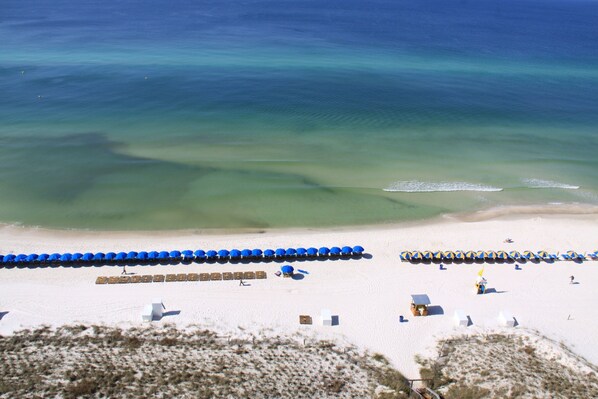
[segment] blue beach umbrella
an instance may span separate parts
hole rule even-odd
[[[4,258],[4,257],[5,256],[0,254],[0,263],[2,263]]]
[[[125,252],[120,252],[116,254],[115,259],[115,260],[119,261],[124,260],[126,259],[127,255]]]
[[[296,251],[297,255],[301,256],[305,256],[307,254],[307,250],[305,248],[301,247],[297,248]]]
[[[183,259],[188,260],[193,259],[194,255],[193,256],[193,251],[189,250],[183,250],[181,253],[183,257]]]
[[[319,247],[318,254],[321,256],[325,256],[329,254],[330,253],[330,249],[327,247],[321,247],[320,249]]]
[[[517,251],[513,251],[509,252],[509,257],[514,260],[520,259],[522,257],[520,253]]]
[[[181,256],[181,252],[177,250],[174,250],[169,252],[169,257],[173,259],[179,259]]]
[[[285,252],[285,256],[289,257],[291,256],[295,256],[297,253],[297,251],[293,248],[287,248]]]
[[[318,252],[317,248],[311,247],[307,249],[307,255],[310,256],[316,256]]]
[[[68,253],[65,253],[61,255],[60,260],[62,262],[67,262],[71,261],[72,258],[72,254]]]
[[[204,250],[199,249],[194,252],[196,259],[204,259],[206,256],[206,254]]]
[[[253,249],[252,252],[252,256],[255,257],[261,257],[263,253],[261,249]]]
[[[480,250],[476,252],[475,257],[478,259],[484,259],[485,255],[485,252]]]
[[[150,251],[148,254],[148,259],[150,260],[154,260],[158,258],[159,254],[157,251]]]
[[[422,256],[423,258],[428,260],[432,259],[433,255],[431,251],[427,250],[422,252]]]
[[[148,260],[149,256],[148,252],[144,251],[142,251],[138,253],[136,258],[141,261]]]
[[[225,249],[222,249],[218,251],[218,257],[221,259],[225,259],[229,257],[230,253],[229,251]]]
[[[94,256],[94,254],[89,252],[87,253],[85,253],[82,258],[83,261],[87,261],[88,262],[93,260]]]
[[[38,260],[38,255],[36,254],[30,254],[26,257],[26,261],[30,263],[35,261]]]
[[[292,274],[294,272],[294,268],[292,266],[288,265],[285,265],[281,267],[281,270],[283,274]]]
[[[232,249],[230,252],[230,257],[236,259],[240,258],[241,256],[241,251],[237,249]]]
[[[345,256],[350,255],[351,255],[352,252],[352,248],[348,246],[343,246],[341,249],[341,254]]]
[[[218,254],[215,250],[208,250],[206,256],[207,254],[207,258],[212,259],[216,258]]]
[[[157,257],[157,259],[164,260],[169,258],[169,252],[165,251],[160,251]]]
[[[13,254],[7,254],[9,255],[5,255],[3,259],[3,263],[13,263],[16,256]]]
[[[353,247],[353,253],[358,255],[363,253],[364,252],[364,248],[362,246],[358,245]]]
[[[128,260],[133,260],[137,258],[138,253],[134,251],[131,251],[127,253],[126,258]]]
[[[43,254],[40,254],[37,260],[40,262],[47,262],[49,259],[49,255],[45,253],[41,253]]]
[[[337,256],[339,256],[341,253],[341,248],[340,248],[336,246],[330,248],[330,255]]]
[[[263,254],[265,255],[263,256],[269,258],[274,256],[275,254],[275,252],[271,249],[266,249]]]
[[[281,248],[277,248],[275,251],[275,255],[278,257],[282,257],[285,256],[286,252],[285,249]]]
[[[412,251],[411,254],[411,259],[414,260],[420,260],[422,259],[422,255],[420,251]]]
[[[242,257],[244,258],[248,258],[252,256],[252,251],[249,249],[243,249],[241,252]]]
[[[61,257],[61,254],[57,253],[54,253],[49,256],[49,261],[59,261]]]
[[[105,259],[107,261],[112,261],[116,259],[116,253],[112,252],[108,252],[107,254],[106,252]]]
[[[402,251],[400,255],[401,260],[407,260],[407,261],[411,260],[412,256],[411,252],[407,251]]]
[[[84,254],[78,253],[74,253],[72,256],[71,260],[74,261],[80,261],[82,259],[83,255]]]
[[[442,255],[444,259],[448,260],[452,260],[455,259],[455,253],[451,251],[444,251]]]
[[[18,254],[15,258],[14,262],[17,263],[22,263],[26,261],[27,257],[27,255],[23,254]]]
[[[103,261],[106,256],[104,253],[100,252],[99,252],[95,254],[93,260],[96,261]]]

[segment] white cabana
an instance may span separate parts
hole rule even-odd
[[[462,326],[467,327],[469,324],[469,320],[465,313],[465,311],[460,309],[456,309],[454,315],[454,321],[457,327],[458,326]]]
[[[321,312],[321,319],[322,325],[327,326],[332,326],[332,315],[331,310],[327,309],[322,309]]]
[[[507,310],[501,310],[499,313],[498,320],[501,326],[514,327],[515,325],[515,320],[512,314]]]
[[[163,311],[165,307],[160,298],[154,298],[152,301],[152,309],[153,317],[157,319],[161,319],[163,315]]]
[[[144,321],[151,322],[153,319],[153,314],[152,305],[147,305],[143,308],[142,315],[142,321]]]

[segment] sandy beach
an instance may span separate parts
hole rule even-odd
[[[598,262],[524,263],[518,271],[512,263],[485,264],[484,271],[491,293],[474,295],[474,282],[483,264],[447,264],[444,271],[436,264],[412,264],[399,260],[401,250],[544,250],[563,253],[571,248],[582,253],[597,251],[598,215],[519,215],[472,222],[446,218],[425,224],[326,230],[249,231],[233,234],[215,234],[197,231],[151,233],[63,231],[8,226],[0,227],[0,253],[73,252],[255,248],[362,245],[367,255],[359,259],[311,261],[139,266],[126,268],[129,273],[141,274],[263,270],[269,274],[267,280],[253,280],[243,287],[236,281],[161,283],[101,286],[94,284],[96,277],[120,275],[122,268],[114,266],[72,268],[0,269],[0,333],[4,335],[20,329],[46,325],[57,326],[76,323],[94,323],[123,326],[141,326],[141,309],[156,296],[162,299],[170,315],[155,323],[174,323],[181,328],[195,324],[227,334],[292,334],[298,331],[305,335],[352,343],[365,350],[382,353],[408,378],[419,378],[415,355],[433,355],[437,340],[456,334],[498,331],[534,331],[568,347],[575,353],[594,364],[598,364],[598,346],[592,342],[598,327],[597,292],[592,285],[598,281]],[[410,294],[429,294],[434,310],[429,317],[413,317],[409,312]],[[285,263],[309,272],[299,279],[277,277],[273,274]],[[510,310],[519,325],[512,329],[499,326],[497,316],[501,310]],[[321,309],[330,309],[338,318],[338,325],[326,327],[317,323]],[[473,323],[468,327],[456,327],[452,318],[456,309],[463,309]],[[311,315],[315,323],[310,326],[299,326],[299,314]],[[579,284],[568,284],[571,274]],[[399,323],[401,314],[408,321]],[[504,243],[508,236],[514,243]]]

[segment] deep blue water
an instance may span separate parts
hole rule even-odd
[[[598,203],[598,131],[598,2],[594,1],[233,1],[7,1],[0,4],[0,221],[63,227],[122,229],[301,226],[389,222],[425,218],[442,213],[513,204]]]

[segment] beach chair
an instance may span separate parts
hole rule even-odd
[[[95,284],[107,284],[108,282],[108,278],[106,277],[97,277]]]
[[[308,315],[301,315],[300,314],[299,319],[300,324],[305,325],[311,325],[313,321],[312,322],[312,317]]]
[[[200,273],[199,276],[199,280],[202,281],[208,281],[210,280],[210,276],[209,273]]]
[[[163,275],[154,275],[153,278],[153,282],[164,282],[165,280],[165,276]]]
[[[131,279],[131,277],[129,276],[120,276],[118,279],[118,283],[121,284],[125,284],[130,283]]]
[[[119,280],[119,277],[113,276],[114,277],[109,277],[108,280],[108,284],[117,284]]]
[[[233,273],[229,272],[223,272],[222,275],[222,279],[225,280],[233,280]]]
[[[199,275],[196,273],[190,273],[189,275],[188,273],[187,281],[199,281]]]
[[[266,279],[267,277],[267,275],[265,271],[257,271],[256,274],[256,278],[259,279]]]
[[[243,278],[247,280],[250,280],[255,279],[255,272],[251,271],[248,271],[243,273]]]
[[[243,279],[243,272],[234,272],[233,275],[235,280],[239,280]]]
[[[139,277],[141,277],[141,283],[151,283],[153,280],[153,276],[151,275],[144,275]]]
[[[188,277],[187,274],[177,274],[176,277],[176,281],[181,282],[186,282]]]
[[[222,274],[218,272],[215,272],[210,274],[210,280],[213,281],[218,281],[222,280]]]
[[[133,276],[131,276],[131,278],[130,282],[133,283],[140,283],[141,281],[141,276],[137,275]]]
[[[175,274],[167,274],[165,278],[165,281],[168,282],[173,282],[177,281],[177,275]]]

